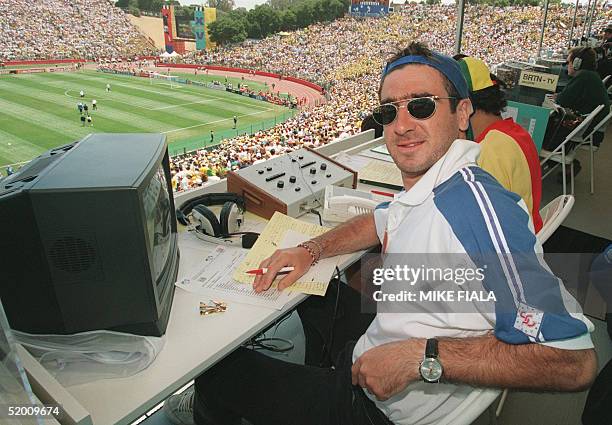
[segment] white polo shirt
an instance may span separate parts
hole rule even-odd
[[[367,350],[385,343],[412,338],[455,337],[479,336],[493,330],[498,339],[511,344],[540,343],[566,349],[593,348],[589,333],[594,327],[582,314],[560,280],[556,278],[536,254],[543,251],[533,232],[533,226],[524,201],[517,195],[506,190],[491,176],[476,165],[480,149],[478,144],[465,140],[455,140],[447,152],[410,190],[398,194],[392,202],[380,205],[375,211],[375,221],[378,235],[387,253],[456,253],[474,259],[480,254],[493,254],[501,259],[489,269],[482,285],[482,290],[493,290],[497,298],[495,305],[483,312],[482,304],[468,305],[468,313],[458,313],[443,303],[435,311],[422,313],[378,313],[364,335],[358,340],[353,353],[353,362]],[[405,390],[388,400],[380,402],[366,392],[391,421],[397,424],[427,424],[434,423],[454,410],[470,393],[472,387],[445,383],[431,384],[418,381],[409,385]],[[535,330],[523,328],[516,320],[525,306],[538,306],[545,293],[547,306],[557,307],[554,314],[543,307]],[[516,261],[503,253],[527,253],[528,260]]]

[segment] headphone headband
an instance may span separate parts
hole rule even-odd
[[[196,205],[203,205],[207,206],[218,205],[222,205],[228,202],[233,202],[238,205],[239,209],[243,211],[245,210],[245,202],[243,197],[237,194],[228,192],[224,193],[210,193],[199,196],[185,202],[176,210],[177,220],[182,224],[187,225],[188,223],[187,217]]]

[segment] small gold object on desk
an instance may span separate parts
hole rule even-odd
[[[210,305],[204,302],[200,302],[200,315],[205,316],[203,315],[208,315],[216,313],[221,313],[227,311],[227,304],[222,301],[210,300]]]

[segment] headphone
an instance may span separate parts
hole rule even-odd
[[[197,237],[203,240],[217,244],[221,243],[236,246],[240,245],[244,248],[251,248],[260,234],[249,232],[239,232],[240,228],[244,220],[245,203],[243,197],[233,193],[210,193],[192,199],[182,204],[176,211],[177,220],[184,225],[192,227]],[[223,205],[218,219],[214,212],[208,208],[213,205]],[[232,236],[242,236],[240,243]],[[195,220],[195,224],[190,223],[189,214]]]
[[[584,55],[583,54],[586,50],[586,48],[583,48],[576,52],[572,61],[572,64],[575,71],[579,71],[583,61],[582,57]]]

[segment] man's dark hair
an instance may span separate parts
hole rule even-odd
[[[391,57],[387,60],[387,64],[391,63],[405,56],[423,56],[433,61],[437,60],[433,55],[431,50],[423,43],[419,42],[411,42],[406,48],[399,50]],[[451,112],[455,114],[460,96],[455,87],[445,75],[440,72],[444,82],[445,88],[449,96],[454,99],[449,99]],[[380,98],[380,96],[384,80],[382,77],[379,87],[378,93]],[[399,69],[407,65],[402,65],[394,69]]]
[[[568,61],[571,57],[572,62],[575,58],[580,58],[582,61],[579,70],[588,70],[595,71],[597,66],[597,55],[594,49],[589,47],[578,47],[571,49],[568,55]]]
[[[495,85],[475,92],[470,92],[470,98],[475,111],[479,110],[494,115],[501,115],[502,110],[507,106],[507,102],[505,94],[503,90],[506,86],[506,85],[503,81],[498,79],[495,75],[491,74],[490,76]]]

